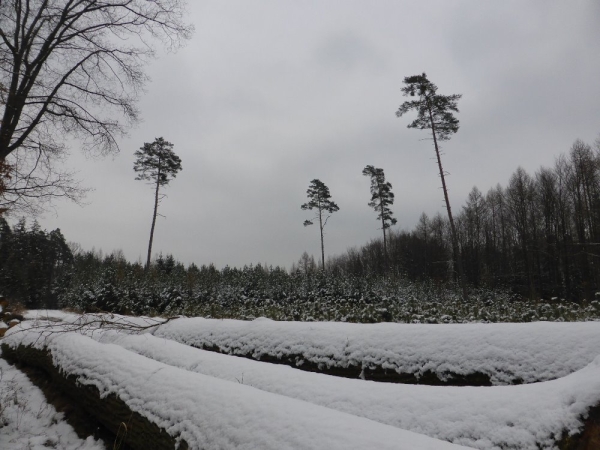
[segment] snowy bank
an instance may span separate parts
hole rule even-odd
[[[8,450],[47,450],[51,448],[57,450],[104,450],[104,445],[90,437],[84,440],[79,438],[71,426],[63,420],[63,414],[57,412],[53,406],[47,403],[42,391],[32,384],[26,375],[0,358],[0,448]]]
[[[199,348],[274,362],[280,362],[315,371],[350,376],[355,375],[374,380],[420,382],[426,384],[469,384],[470,378],[480,385],[491,384],[495,385],[529,383],[560,378],[585,367],[600,353],[600,322],[556,323],[450,324],[446,325],[404,324],[381,323],[375,324],[359,324],[324,322],[277,322],[262,318],[250,322],[197,318],[174,320],[158,327],[153,334]]]
[[[34,329],[21,328],[18,332],[11,330],[1,346],[17,351],[32,350],[48,353],[56,367],[67,377],[75,377],[80,384],[97,389],[103,398],[117,397],[133,411],[148,419],[170,435],[182,440],[193,449],[332,449],[424,449],[439,450],[465,448],[439,440],[305,402],[266,392],[235,382],[224,381],[157,362],[112,344],[103,344],[76,333],[56,333],[44,338]]]
[[[582,430],[583,420],[593,406],[600,405],[600,356],[584,368],[561,379],[528,385],[487,387],[450,387],[394,384],[338,378],[326,375],[299,371],[285,366],[269,364],[201,350],[147,334],[131,335],[113,332],[94,335],[99,341],[114,343],[142,355],[167,364],[207,375],[245,384],[260,389],[313,403],[433,437],[484,450],[503,449],[537,450],[541,448],[552,448],[566,434],[574,435]]]

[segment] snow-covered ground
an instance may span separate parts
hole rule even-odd
[[[558,323],[540,322],[530,323],[474,324],[455,324],[441,325],[380,323],[376,324],[362,324],[323,322],[278,322],[262,318],[250,322],[197,318],[175,320],[160,326],[153,334],[196,347],[219,347],[223,352],[239,355],[251,355],[256,358],[266,354],[277,358],[301,356],[300,362],[307,361],[329,367],[355,365],[364,367],[377,366],[399,372],[419,375],[430,370],[443,379],[448,373],[463,375],[482,373],[489,376],[493,384],[500,385],[519,381],[526,383],[549,380],[565,376],[590,364],[600,352],[600,322]]]
[[[528,385],[487,387],[448,387],[392,384],[342,378],[301,371],[289,367],[259,362],[201,350],[147,334],[133,336],[114,331],[94,335],[99,341],[114,343],[137,353],[173,366],[295,398],[459,444],[487,450],[505,448],[538,450],[538,444],[545,448],[551,448],[556,437],[564,431],[575,433],[581,426],[581,418],[590,407],[600,404],[600,356],[584,368],[561,379]]]
[[[23,373],[0,357],[0,449],[7,450],[105,450],[104,445],[90,437],[85,440],[80,439],[71,426],[64,421],[62,413],[58,413],[53,406],[47,403],[41,390],[34,386]]]
[[[189,444],[192,449],[332,449],[363,449],[367,448],[407,450],[448,450],[464,448],[450,443],[310,403],[267,392],[239,383],[214,378],[161,363],[129,351],[120,346],[100,343],[78,333],[55,333],[41,339],[39,329],[10,330],[3,343],[13,347],[22,344],[50,350],[55,364],[66,374],[77,375],[79,383],[95,385],[103,395],[116,394],[131,408],[174,436],[179,436]]]

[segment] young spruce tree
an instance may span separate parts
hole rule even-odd
[[[310,201],[300,206],[302,210],[311,210],[315,209],[318,211],[313,219],[314,220],[318,219],[319,223],[321,243],[322,269],[325,270],[324,243],[324,237],[323,230],[331,214],[339,210],[338,205],[330,199],[331,197],[329,189],[324,183],[317,179],[313,179],[307,191],[307,196]],[[305,220],[304,226],[308,226],[313,224],[312,220]]]
[[[174,178],[181,169],[181,160],[173,151],[173,145],[161,137],[156,139],[151,143],[144,143],[144,146],[135,152],[136,160],[134,163],[134,171],[138,173],[135,179],[148,181],[150,185],[155,186],[155,191],[154,208],[147,255],[146,270],[149,270],[150,265],[154,231],[155,227],[157,212],[160,201],[164,196],[159,193],[161,187],[165,186]]]
[[[396,219],[392,217],[392,212],[389,207],[394,203],[394,196],[391,183],[385,181],[385,177],[383,169],[375,167],[371,165],[367,165],[363,170],[362,174],[371,178],[371,185],[370,189],[372,196],[371,201],[367,204],[371,207],[378,213],[377,219],[381,221],[383,233],[383,239],[384,255],[387,264],[388,257],[387,252],[387,245],[386,230],[397,223]]]
[[[416,100],[406,101],[401,105],[396,113],[397,118],[412,110],[417,111],[417,118],[409,124],[408,128],[426,129],[431,131],[434,146],[451,230],[454,259],[457,265],[459,280],[464,300],[468,299],[456,227],[453,218],[443,169],[441,161],[439,143],[450,139],[451,135],[457,132],[459,128],[459,121],[454,117],[453,112],[458,112],[457,101],[461,98],[460,94],[444,96],[437,93],[437,86],[429,80],[424,72],[422,75],[416,75],[404,78],[404,86],[402,90],[404,96],[416,97]]]

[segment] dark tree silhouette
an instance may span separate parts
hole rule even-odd
[[[31,308],[54,308],[58,307],[57,298],[68,281],[69,274],[72,269],[73,255],[59,229],[49,232],[42,230],[36,221],[29,229],[23,218],[11,229],[5,219],[0,218],[0,280],[1,294],[16,302],[21,302]]]
[[[0,163],[10,156],[9,165],[20,174],[13,182],[20,181],[17,198],[29,200],[34,196],[43,199],[53,195],[79,198],[69,188],[73,181],[71,174],[61,172],[54,161],[65,155],[65,135],[79,139],[84,149],[104,154],[118,151],[117,138],[140,119],[136,103],[147,79],[143,68],[154,55],[153,42],[162,42],[167,49],[174,49],[191,36],[192,27],[184,23],[186,0],[130,0],[119,2],[104,0],[66,0],[38,1],[8,0],[0,2]]]
[[[181,159],[172,151],[174,145],[160,137],[155,139],[154,143],[144,143],[144,146],[135,152],[136,160],[134,163],[134,169],[138,174],[135,180],[145,180],[155,187],[155,193],[154,208],[147,255],[146,270],[150,268],[152,245],[158,207],[160,200],[165,196],[161,196],[159,192],[160,188],[165,186],[174,178],[181,169]]]
[[[5,194],[7,181],[11,180],[10,179],[10,167],[4,162],[0,161],[0,218],[8,209],[2,200]]]
[[[449,140],[452,134],[456,133],[459,128],[459,121],[454,117],[453,112],[458,112],[457,102],[462,96],[458,94],[446,96],[437,94],[437,86],[429,80],[424,72],[422,75],[417,75],[404,78],[404,86],[402,90],[404,96],[417,97],[417,100],[405,101],[395,114],[399,117],[412,110],[417,111],[417,118],[409,124],[408,128],[426,129],[431,130],[444,196],[447,211],[451,229],[454,258],[457,264],[458,271],[463,297],[467,299],[467,292],[457,232],[453,217],[449,200],[444,171],[441,163],[439,142]]]
[[[397,223],[396,219],[392,217],[392,211],[388,208],[394,203],[394,196],[391,183],[385,181],[385,177],[383,169],[375,167],[371,165],[367,165],[363,170],[362,174],[370,177],[371,183],[370,190],[372,195],[371,200],[368,204],[371,207],[378,213],[377,219],[381,221],[383,236],[383,242],[384,256],[387,261],[388,255],[386,234],[386,230]]]
[[[337,204],[331,200],[329,189],[324,183],[317,179],[313,179],[307,191],[307,196],[310,201],[300,206],[302,210],[316,210],[316,216],[311,220],[304,220],[304,226],[308,226],[313,224],[313,221],[318,219],[320,231],[321,247],[322,265],[322,269],[325,270],[324,241],[324,235],[323,230],[331,214],[339,210],[339,208]]]

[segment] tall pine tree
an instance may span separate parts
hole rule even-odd
[[[316,214],[313,220],[318,220],[320,231],[321,245],[322,267],[323,271],[325,268],[324,245],[324,234],[323,230],[331,214],[339,210],[339,208],[337,204],[331,200],[329,189],[324,183],[317,179],[313,179],[307,191],[307,196],[310,201],[300,206],[302,210],[316,210]],[[313,224],[312,220],[305,220],[304,226],[308,226]]]
[[[154,207],[147,255],[146,270],[148,270],[150,266],[152,248],[157,212],[160,201],[164,196],[160,194],[160,188],[166,186],[174,178],[181,169],[181,160],[173,151],[173,144],[160,137],[155,139],[153,143],[144,143],[144,146],[135,152],[136,160],[134,163],[134,171],[138,173],[135,179],[148,181],[155,188]]]
[[[381,220],[383,235],[383,241],[384,255],[387,264],[388,255],[387,246],[386,230],[397,223],[396,219],[392,217],[392,212],[389,207],[394,203],[394,195],[391,190],[392,186],[390,182],[386,182],[384,172],[382,168],[376,168],[371,165],[367,165],[363,170],[362,174],[370,177],[371,183],[370,191],[372,195],[371,200],[368,204],[371,207],[378,213],[377,219]]]
[[[444,96],[437,93],[437,86],[429,80],[424,72],[422,75],[416,75],[404,78],[404,86],[402,90],[404,96],[417,97],[417,100],[405,101],[396,112],[397,118],[412,110],[417,111],[417,118],[409,124],[408,128],[426,129],[431,131],[434,146],[451,230],[453,251],[458,270],[459,279],[464,300],[468,299],[467,294],[464,272],[460,252],[458,236],[450,205],[443,167],[441,161],[439,143],[450,139],[451,135],[457,132],[459,128],[459,121],[454,117],[453,112],[458,112],[457,101],[461,98],[460,94]]]

